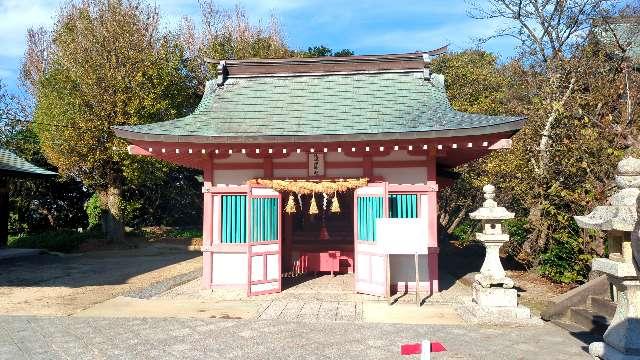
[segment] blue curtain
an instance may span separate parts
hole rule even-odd
[[[221,227],[222,243],[247,243],[246,228],[246,215],[247,211],[246,206],[246,195],[221,195]]]
[[[251,202],[251,242],[270,241],[278,240],[278,198],[253,198]]]
[[[389,218],[417,218],[417,194],[389,194]]]
[[[382,218],[384,215],[383,197],[357,197],[358,215],[358,240],[367,241],[376,241],[376,230],[375,223],[377,218]]]

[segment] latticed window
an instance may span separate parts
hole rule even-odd
[[[377,237],[376,230],[376,219],[384,217],[383,197],[375,196],[364,196],[357,198],[358,214],[358,240],[367,241],[375,241]]]
[[[389,218],[417,218],[417,194],[389,194]]]
[[[274,241],[278,240],[278,218],[279,214],[278,209],[278,198],[253,198],[251,201],[251,242]]]
[[[221,195],[221,235],[222,243],[247,243],[247,195]]]

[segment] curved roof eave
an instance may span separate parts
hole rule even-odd
[[[494,125],[453,129],[439,129],[420,131],[371,133],[341,134],[297,135],[298,136],[285,135],[212,136],[196,135],[183,135],[155,134],[136,132],[123,127],[113,127],[117,136],[130,140],[137,141],[164,142],[174,142],[212,144],[265,143],[297,143],[320,142],[363,141],[406,140],[443,138],[469,136],[486,135],[498,133],[515,132],[521,129],[526,117],[514,117],[512,121]]]

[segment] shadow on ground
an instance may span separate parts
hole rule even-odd
[[[124,284],[131,278],[154,270],[197,257],[201,253],[170,249],[159,249],[151,247],[137,249],[110,251],[103,251],[62,256],[50,255],[49,254],[2,260],[0,264],[0,287],[77,287]]]

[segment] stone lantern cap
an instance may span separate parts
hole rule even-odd
[[[590,214],[583,216],[574,216],[577,223],[581,228],[597,229],[604,230],[615,230],[628,232],[633,231],[637,218],[637,201],[640,194],[640,159],[628,157],[618,163],[615,180],[619,190],[609,198],[606,206],[597,206]]]
[[[483,187],[484,196],[486,200],[483,202],[483,206],[474,212],[469,214],[470,218],[478,220],[501,220],[510,219],[514,218],[514,213],[510,212],[503,207],[498,206],[496,202],[493,200],[495,196],[495,188],[492,184],[488,184]]]

